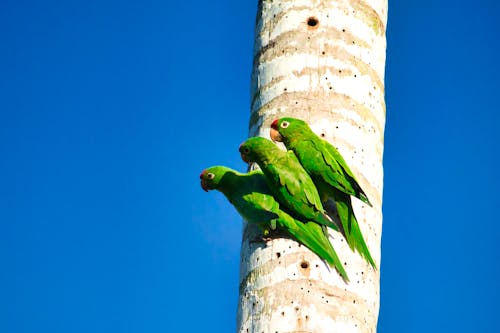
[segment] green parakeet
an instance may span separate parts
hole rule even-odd
[[[319,224],[338,230],[337,226],[325,212],[318,191],[311,178],[301,165],[292,151],[285,152],[278,147],[271,141],[262,137],[251,137],[240,145],[239,149],[242,159],[248,163],[254,162],[258,164],[261,169],[274,196],[282,206],[286,207],[292,214],[296,218],[300,220],[314,221]]]
[[[200,175],[201,187],[206,191],[215,189],[223,193],[244,219],[251,223],[259,225],[267,236],[270,229],[277,229],[285,231],[294,239],[308,248],[336,269],[346,282],[348,281],[347,275],[339,259],[328,238],[324,233],[321,226],[313,222],[304,223],[295,219],[282,209],[271,193],[262,171],[255,171],[244,174],[223,166],[215,166],[204,170]]]
[[[350,196],[354,196],[370,206],[370,202],[343,158],[336,148],[326,141],[317,136],[304,121],[295,118],[288,117],[275,120],[271,126],[271,137],[273,141],[283,142],[287,149],[294,152],[301,164],[311,177],[321,196],[323,204],[331,197],[335,202],[347,242],[352,250],[356,249],[375,269],[376,265],[364,240],[353,210]]]

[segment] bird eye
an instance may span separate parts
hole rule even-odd
[[[208,173],[207,175],[207,179],[212,180],[215,178],[215,174],[213,173]]]
[[[248,147],[244,147],[242,150],[242,151],[245,155],[249,154],[250,150]]]
[[[289,126],[289,122],[285,121],[283,121],[280,126],[283,128],[287,128]]]

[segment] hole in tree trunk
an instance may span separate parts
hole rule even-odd
[[[319,23],[317,18],[313,17],[309,17],[307,21],[307,24],[312,27],[316,26]]]
[[[319,20],[315,17],[312,16],[307,19],[307,24],[309,29],[316,29],[319,25]]]

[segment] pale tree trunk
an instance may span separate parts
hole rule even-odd
[[[252,74],[250,136],[269,136],[270,123],[277,117],[290,116],[306,120],[317,134],[321,135],[339,149],[373,204],[371,208],[354,198],[353,205],[363,234],[373,257],[380,269],[380,248],[382,217],[381,208],[383,177],[382,159],[385,118],[384,85],[385,50],[386,46],[385,31],[387,16],[387,0],[346,1],[282,0],[260,0],[256,24],[253,72]],[[376,332],[379,303],[379,270],[374,270],[358,254],[351,251],[340,233],[331,230],[331,240],[345,266],[351,282],[345,284],[338,274],[306,248],[289,239],[278,238],[266,243],[255,241],[256,231],[245,225],[241,252],[240,291],[237,325],[238,332],[265,333],[302,332],[321,333]]]

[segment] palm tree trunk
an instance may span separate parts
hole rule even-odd
[[[344,157],[373,204],[371,208],[353,198],[353,205],[365,239],[374,259],[380,268],[380,247],[382,216],[381,209],[383,178],[382,157],[385,119],[384,82],[387,6],[387,0],[347,0],[343,1],[285,0],[265,0],[259,2],[256,24],[254,56],[251,91],[251,114],[249,134],[269,137],[270,122],[285,115],[305,119],[315,132],[334,144]],[[289,239],[278,238],[266,243],[255,241],[256,231],[245,225],[241,253],[240,290],[237,326],[239,332],[263,333],[288,332],[376,332],[379,303],[379,270],[373,270],[359,254],[351,251],[342,236],[331,230],[331,241],[343,262],[351,281],[347,284],[321,260],[306,248]]]

